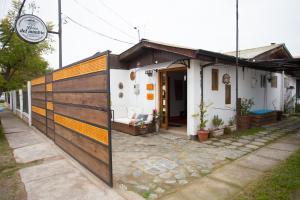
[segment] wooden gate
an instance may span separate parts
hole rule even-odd
[[[112,187],[112,165],[111,142],[111,127],[110,104],[109,59],[109,52],[104,53],[87,59],[55,71],[51,74],[47,75],[43,80],[45,103],[41,105],[43,120],[47,119],[44,124],[45,128],[40,129],[35,122],[32,124],[41,130],[46,130],[46,134],[55,141],[55,143],[68,153],[97,176]],[[35,116],[36,110],[32,104],[32,112]],[[35,80],[32,80],[32,87],[36,87],[34,84]],[[32,95],[36,96],[32,90]]]
[[[46,119],[46,105],[45,80],[45,76],[38,78],[31,81],[31,89],[32,95],[31,93],[32,100],[31,102],[32,106],[32,125],[45,134],[46,134],[46,126],[47,128]]]

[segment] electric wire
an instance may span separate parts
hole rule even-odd
[[[98,0],[98,2],[99,2],[105,7],[111,11],[117,16],[121,19],[122,19],[122,21],[126,23],[126,24],[132,28],[134,28],[134,26],[127,20],[123,17],[117,12],[105,3],[104,2],[103,0]]]
[[[78,2],[77,0],[73,0],[74,2],[84,9],[89,13],[94,16],[99,20],[102,22],[103,22],[109,26],[113,28],[123,34],[133,39],[135,38],[131,35],[122,30],[116,26],[112,24],[108,21],[102,17],[101,17],[92,11],[92,10]]]
[[[26,1],[27,0],[23,0],[23,1],[20,7],[14,23],[12,30],[9,36],[7,41],[3,44],[2,49],[6,48],[5,47],[10,41],[13,35],[15,28],[16,23],[21,14],[23,8]]]
[[[101,33],[86,26],[80,23],[73,19],[68,16],[65,17],[75,24],[89,31],[99,35],[106,38],[116,41],[123,43],[129,44],[133,45],[135,43],[129,42],[115,38],[105,34]]]

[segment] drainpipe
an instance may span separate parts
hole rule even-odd
[[[284,81],[285,73],[283,69],[282,73],[281,86],[281,111],[284,111],[284,92],[285,94],[284,89],[285,89],[284,86]]]
[[[204,87],[203,84],[204,86],[203,78],[204,68],[210,66],[217,64],[217,62],[210,62],[212,63],[208,63],[204,65],[200,65],[201,69],[200,70],[200,75],[201,79],[200,83],[201,93],[201,105],[203,105],[204,101],[204,93],[203,95],[204,91]],[[203,117],[202,115],[201,117]]]

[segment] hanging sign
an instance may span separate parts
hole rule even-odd
[[[29,14],[25,14],[18,18],[17,22],[16,23],[16,31],[18,36],[23,40],[29,43],[33,43],[34,44],[39,43],[46,39],[47,35],[47,28],[44,22],[38,17],[34,15]]]

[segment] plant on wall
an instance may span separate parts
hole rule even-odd
[[[253,99],[242,98],[241,103],[240,109],[241,113],[240,112],[241,116],[245,116],[249,115],[251,109],[254,104],[254,103]]]
[[[291,93],[290,95],[286,97],[284,104],[284,113],[285,113],[289,114],[294,112],[295,98],[296,98],[294,94],[292,97]]]
[[[199,107],[199,112],[192,115],[195,118],[199,118],[199,126],[198,124],[199,130],[204,130],[206,127],[206,125],[208,121],[206,118],[207,116],[207,110],[210,105],[211,104],[207,105],[204,102],[200,104]]]

